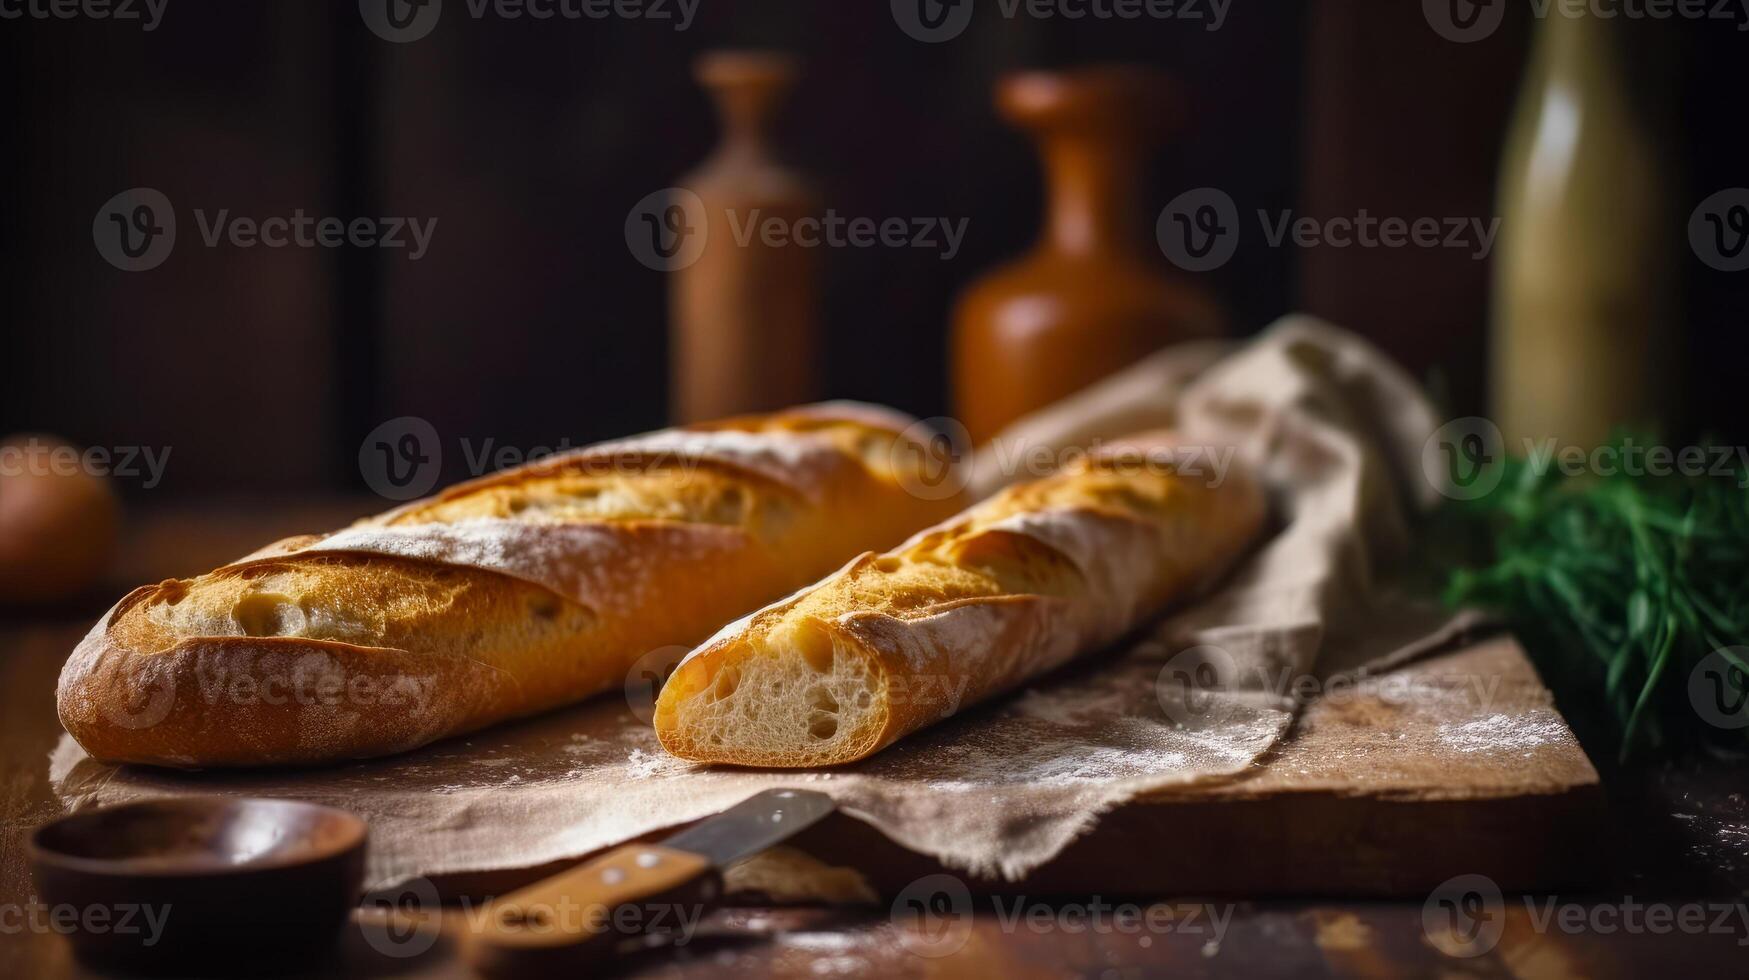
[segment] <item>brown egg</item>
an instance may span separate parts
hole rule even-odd
[[[104,475],[92,472],[80,450],[58,439],[42,435],[20,435],[0,443],[0,603],[47,602],[74,596],[92,585],[105,570],[114,550],[120,518],[117,498]]]

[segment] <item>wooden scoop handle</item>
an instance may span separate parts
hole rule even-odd
[[[475,968],[490,975],[566,972],[575,975],[576,967],[610,959],[625,946],[634,948],[651,944],[698,921],[704,907],[720,894],[720,877],[708,859],[694,853],[650,844],[629,844],[616,849],[592,861],[496,899],[487,905],[483,919],[470,927],[469,956]]]

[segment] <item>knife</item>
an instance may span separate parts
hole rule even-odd
[[[835,809],[831,798],[821,793],[790,788],[765,791],[656,844],[626,844],[582,865],[493,900],[470,930],[469,956],[475,968],[490,975],[573,969],[672,940],[721,896],[721,870],[734,861],[766,849],[818,822]]]

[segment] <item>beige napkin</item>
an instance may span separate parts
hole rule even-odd
[[[1291,724],[1296,702],[1287,693],[1296,679],[1391,663],[1446,642],[1459,626],[1382,599],[1375,572],[1408,545],[1408,512],[1434,499],[1419,477],[1421,447],[1436,427],[1433,411],[1412,382],[1376,350],[1355,336],[1307,318],[1289,318],[1234,351],[1206,345],[1169,349],[1013,427],[982,455],[974,467],[979,490],[1032,475],[1026,459],[1054,458],[1130,431],[1174,422],[1216,480],[1222,454],[1235,453],[1263,475],[1277,516],[1273,534],[1220,591],[1152,628],[1122,650],[1093,657],[991,706],[970,710],[863,763],[826,772],[711,770],[666,756],[647,723],[648,699],[613,697],[398,757],[307,773],[189,774],[112,767],[93,762],[67,737],[50,758],[52,783],[71,808],[185,791],[288,796],[345,806],[368,818],[373,832],[367,883],[373,890],[440,874],[528,867],[574,856],[711,814],[767,787],[800,785],[828,792],[846,810],[907,847],[976,874],[1020,876],[1056,855],[1106,810],[1143,793],[1234,775],[1255,764]]]

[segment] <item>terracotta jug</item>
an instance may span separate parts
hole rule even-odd
[[[975,443],[982,443],[1016,418],[1056,401],[1170,343],[1219,335],[1224,318],[1215,302],[1168,267],[1153,237],[1154,220],[1139,188],[1148,153],[1179,118],[1175,87],[1162,74],[1143,68],[1105,66],[1062,72],[1025,72],[1004,77],[996,88],[996,106],[1003,117],[1035,138],[1042,154],[1047,194],[1045,229],[1030,253],[990,273],[964,291],[954,312],[952,350],[956,411]]]
[[[818,213],[817,195],[800,175],[778,162],[768,148],[767,128],[775,106],[797,77],[795,61],[783,55],[762,52],[712,52],[698,59],[695,74],[717,105],[723,132],[715,151],[679,184],[699,197],[705,214],[706,239],[698,258],[671,275],[671,413],[679,423],[784,407],[819,397],[816,251],[793,242],[796,221]],[[781,234],[763,234],[769,226]]]

